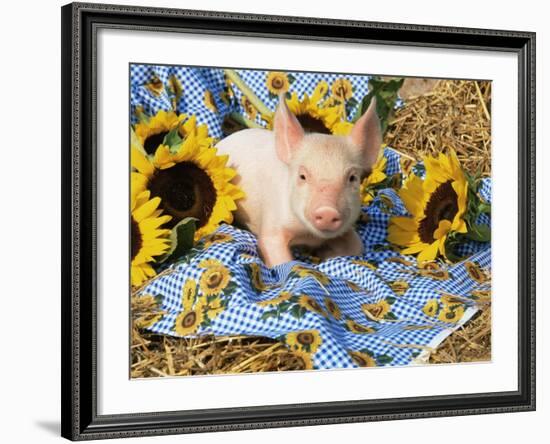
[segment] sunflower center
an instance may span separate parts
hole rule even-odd
[[[273,88],[275,89],[279,89],[283,87],[284,85],[283,79],[279,77],[274,77],[271,83]]]
[[[314,342],[314,338],[312,334],[310,333],[301,333],[297,335],[297,340],[300,344],[305,345],[309,345],[313,343]]]
[[[378,317],[382,314],[383,308],[380,306],[375,306],[368,309],[368,310],[374,317]]]
[[[360,356],[356,354],[354,354],[353,353],[352,358],[358,365],[363,367],[368,365],[367,364],[367,363],[365,359],[364,359]]]
[[[455,313],[452,311],[450,311],[445,314],[446,319],[453,319],[455,317]]]
[[[187,217],[193,217],[197,219],[197,229],[207,224],[216,202],[216,190],[210,178],[206,172],[191,162],[181,162],[170,168],[156,171],[150,182],[150,190],[153,197],[160,196],[165,212],[174,217],[167,224],[170,228],[174,226],[181,220]]]
[[[431,244],[435,241],[434,232],[438,229],[440,221],[445,220],[452,222],[458,211],[458,197],[452,186],[452,181],[449,180],[438,187],[431,195],[425,209],[425,218],[419,223],[419,235],[422,242]]]
[[[216,271],[207,277],[207,286],[210,288],[216,288],[221,282],[223,278],[222,273],[218,271]]]
[[[296,116],[301,125],[306,132],[311,132],[325,134],[331,134],[331,132],[325,125],[322,120],[307,113],[303,113],[305,114],[300,114]]]
[[[182,326],[186,328],[188,328],[194,325],[196,321],[197,317],[196,313],[192,311],[185,315],[181,322]]]
[[[320,305],[314,300],[310,300],[309,303],[312,308],[317,311],[322,311],[322,309]]]
[[[342,85],[336,88],[336,95],[341,98],[343,98],[345,97],[347,92],[346,88]]]
[[[138,223],[137,223],[132,216],[131,221],[131,261],[135,258],[140,250],[142,245],[142,236],[139,227]]]
[[[160,144],[164,143],[163,142],[165,137],[168,133],[168,131],[164,131],[157,134],[153,134],[147,137],[144,142],[144,148],[148,155],[153,155]]]

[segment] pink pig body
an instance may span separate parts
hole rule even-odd
[[[322,259],[343,255],[360,255],[363,249],[361,240],[352,227],[362,210],[359,189],[361,179],[370,169],[377,158],[381,142],[380,128],[373,103],[368,110],[355,124],[349,136],[336,136],[305,132],[285,105],[279,106],[275,115],[274,130],[252,129],[242,130],[227,137],[217,144],[219,153],[229,155],[230,164],[239,174],[234,180],[246,193],[246,197],[237,202],[238,207],[235,217],[237,222],[244,225],[257,236],[260,252],[267,266],[275,266],[292,260],[291,246],[308,246]]]

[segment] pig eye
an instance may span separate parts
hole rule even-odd
[[[301,174],[300,173],[299,178],[304,181],[306,180],[306,176],[304,174]]]
[[[350,174],[349,181],[351,183],[355,183],[358,179],[357,175],[353,174],[351,176]]]

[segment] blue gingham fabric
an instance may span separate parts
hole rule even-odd
[[[489,272],[491,264],[491,243],[468,243],[463,246],[462,254],[469,254],[467,260],[451,265],[439,262],[434,265],[440,273],[437,277],[425,273],[413,256],[403,256],[386,241],[388,224],[391,216],[408,214],[395,189],[388,188],[379,191],[373,201],[363,208],[363,216],[355,227],[364,244],[364,254],[359,257],[339,257],[320,262],[296,252],[294,261],[270,269],[265,266],[259,257],[257,239],[249,232],[223,223],[213,235],[199,242],[185,258],[172,264],[138,293],[153,296],[159,301],[163,316],[147,328],[152,332],[179,337],[175,327],[185,309],[184,292],[187,283],[195,282],[198,302],[210,263],[224,270],[228,279],[219,293],[210,298],[217,298],[219,310],[213,318],[204,323],[191,335],[249,335],[269,337],[286,342],[291,349],[296,343],[296,333],[314,333],[315,345],[307,351],[316,369],[347,368],[367,365],[390,366],[419,363],[451,333],[477,313],[478,293],[490,291],[490,281],[475,278],[468,269],[473,266],[483,272]],[[132,65],[131,70],[131,107],[141,106],[150,115],[161,109],[172,109],[168,98],[154,97],[141,85],[150,78],[152,69],[164,82],[172,74],[179,75],[185,91],[178,106],[180,112],[197,115],[198,123],[208,123],[212,136],[221,135],[220,117],[224,112],[220,101],[218,117],[203,105],[204,88],[222,88],[224,80],[219,69]],[[297,79],[292,86],[300,92],[310,93],[321,78],[330,82],[331,76],[305,73],[293,73]],[[272,108],[276,105],[263,96],[266,73],[262,71],[239,71],[248,84]],[[389,176],[400,172],[399,155],[387,148],[384,153],[387,159],[386,172]],[[449,297],[460,315],[451,321],[437,315],[443,311]],[[353,80],[358,100],[368,91],[368,77]],[[479,192],[487,202],[491,202],[491,181],[485,178]],[[433,313],[428,313],[425,308],[431,303],[435,308]],[[485,216],[478,222],[490,224],[489,216]]]
[[[130,102],[132,123],[136,123],[135,110],[139,105],[147,115],[154,115],[160,110],[172,110],[196,115],[198,123],[207,123],[211,137],[220,138],[224,135],[222,129],[223,117],[232,112],[244,113],[244,108],[242,104],[242,92],[237,88],[233,88],[236,100],[232,100],[228,105],[222,98],[226,84],[223,69],[174,66],[131,64],[130,69]],[[305,92],[311,95],[315,87],[322,79],[330,85],[336,80],[344,77],[352,83],[354,89],[353,96],[358,102],[368,91],[368,84],[369,76],[289,72],[294,79],[289,88],[290,93],[297,92],[300,96]],[[270,110],[274,111],[278,102],[278,98],[270,94],[266,86],[266,82],[269,72],[264,70],[249,70],[237,69],[236,71],[246,83]],[[182,93],[174,108],[173,95],[170,88],[166,87],[158,94],[153,93],[146,85],[153,79],[159,79],[165,86],[173,76],[182,84]],[[217,113],[205,103],[205,91],[209,91],[217,109]],[[265,126],[265,122],[258,115],[255,119],[256,123]],[[354,117],[352,112],[349,116],[349,120]]]

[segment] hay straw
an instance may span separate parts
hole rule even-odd
[[[473,174],[479,167],[483,175],[489,176],[491,171],[491,82],[483,82],[439,80],[431,90],[419,96],[408,96],[403,107],[397,111],[389,125],[384,142],[400,153],[418,160],[428,154],[435,155],[450,148],[454,148],[464,168]],[[132,304],[131,378],[136,378],[297,370],[303,370],[304,362],[290,351],[284,344],[269,338],[242,335],[234,336],[203,336],[195,338],[177,338],[152,334],[136,326],[157,310],[153,299],[136,297],[137,289],[133,293]],[[491,360],[491,311],[490,302],[479,306],[480,310],[471,320],[448,337],[430,356],[429,363],[453,363]]]
[[[465,170],[474,173],[479,167],[484,176],[489,176],[491,169],[491,118],[490,114],[491,98],[491,82],[485,81],[438,80],[432,91],[420,96],[413,96],[407,99],[404,106],[397,110],[389,125],[384,141],[399,152],[407,154],[418,160],[427,154],[436,155],[440,152],[447,152],[450,147],[455,150]]]
[[[157,305],[153,298],[135,296],[131,298],[133,326],[131,340],[131,377],[136,378],[234,373],[245,373],[296,370],[304,370],[303,361],[293,354],[283,343],[267,338],[241,335],[216,337],[211,335],[192,338],[179,338],[157,335],[135,327],[146,313],[156,312]]]

